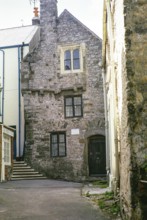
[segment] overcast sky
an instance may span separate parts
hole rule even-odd
[[[93,31],[100,37],[102,37],[102,28],[103,0],[58,0],[58,14],[59,14],[65,9],[66,9],[72,13],[72,14],[89,28]],[[31,20],[33,16],[33,5],[34,4],[30,5],[30,0],[0,0],[0,29],[8,28],[11,27],[15,27],[23,25],[29,25],[31,24]]]

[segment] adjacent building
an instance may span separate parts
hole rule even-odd
[[[0,181],[2,182],[8,180],[10,180],[12,172],[13,166],[13,153],[14,135],[14,129],[0,124]]]
[[[14,128],[14,147],[13,158],[15,159],[23,157],[24,149],[24,111],[23,98],[21,94],[21,62],[24,57],[32,50],[33,50],[39,40],[40,35],[38,26],[25,26],[21,27],[5,29],[0,30],[0,124]]]
[[[94,33],[83,24],[68,11],[64,10],[62,14],[58,17],[57,8],[57,0],[40,0],[40,42],[37,48],[27,55],[21,66],[21,80],[22,92],[24,100],[25,124],[25,160],[34,167],[51,178],[58,178],[70,180],[83,180],[92,176],[106,176],[105,131],[103,88],[102,72],[100,66],[102,54],[102,40]]]
[[[107,170],[109,174],[110,185],[115,192],[119,189],[120,193],[120,197],[121,211],[123,219],[139,220],[141,219],[145,220],[147,217],[147,151],[147,91],[147,25],[146,19],[147,2],[143,0],[134,1],[126,0],[113,0],[109,1],[105,1],[104,10],[104,25],[103,48],[103,73],[104,83],[105,105],[106,131],[106,140],[107,158],[111,158],[107,163]]]

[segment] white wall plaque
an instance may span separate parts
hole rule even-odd
[[[71,129],[71,135],[78,135],[80,133],[79,130],[80,129]]]

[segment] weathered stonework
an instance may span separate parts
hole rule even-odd
[[[88,177],[88,138],[94,135],[104,135],[104,114],[103,91],[103,87],[101,69],[98,64],[101,60],[101,48],[102,44],[100,39],[66,10],[58,17],[57,14],[57,9],[56,0],[41,0],[41,14],[40,18],[41,36],[41,40],[39,45],[32,54],[30,54],[22,64],[22,91],[24,98],[26,130],[25,159],[40,171],[44,173],[51,178],[59,178],[71,180],[82,180]],[[82,45],[83,55],[83,72],[79,72],[68,74],[61,74],[61,48],[68,45],[71,46],[78,45]],[[82,95],[83,105],[83,117],[77,118],[65,118],[64,113],[64,97],[69,95]],[[51,157],[50,148],[50,133],[54,131],[66,131],[67,157]],[[79,129],[79,134],[71,134],[72,129]]]
[[[107,85],[107,101],[115,103],[115,115],[114,120],[117,124],[114,124],[116,144],[115,145],[118,154],[119,170],[118,183],[120,179],[120,184],[116,185],[120,188],[120,197],[122,216],[123,219],[138,220],[147,218],[147,159],[147,125],[146,121],[147,115],[147,60],[147,21],[146,23],[147,16],[146,12],[147,8],[147,2],[144,0],[133,1],[129,0],[111,0],[107,5],[107,30],[106,65],[105,65]],[[115,89],[115,94],[112,93],[111,88],[112,84]],[[112,115],[107,117],[111,120]],[[115,81],[112,80],[115,75]],[[108,98],[113,97],[111,100]],[[110,133],[112,137],[112,131]]]

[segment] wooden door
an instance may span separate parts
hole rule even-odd
[[[101,175],[101,176],[106,174],[106,156],[105,141],[105,137],[103,136],[94,136],[89,139],[88,153],[89,161],[89,175],[92,176],[97,176]]]

